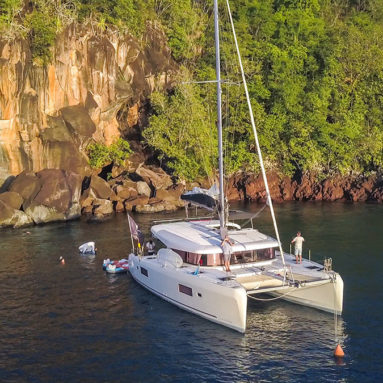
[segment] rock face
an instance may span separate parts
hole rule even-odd
[[[23,226],[34,223],[38,224],[56,221],[64,221],[80,217],[81,211],[80,200],[82,179],[80,175],[67,171],[56,169],[46,169],[36,173],[28,172],[24,172],[17,176],[9,187],[9,191],[0,194],[0,227],[10,226],[17,227]]]
[[[271,196],[274,201],[279,202],[286,200],[314,201],[317,200],[329,201],[346,200],[355,202],[360,201],[371,201],[382,202],[383,198],[383,177],[376,175],[368,177],[346,177],[342,178],[338,176],[319,181],[313,176],[303,175],[300,179],[290,180],[288,177],[280,178],[275,172],[268,175],[268,182]],[[233,176],[229,183],[229,196],[235,196],[231,199],[239,199],[257,201],[264,201],[266,197],[264,184],[261,176],[241,174]]]
[[[0,39],[0,184],[8,177],[23,172],[37,172],[45,168],[69,170],[80,175],[90,175],[85,149],[90,140],[109,144],[122,134],[128,136],[131,129],[139,123],[143,101],[155,89],[168,87],[171,76],[176,67],[172,60],[163,33],[153,26],[148,25],[144,38],[144,44],[140,44],[131,37],[108,31],[102,34],[94,32],[91,27],[73,25],[65,30],[57,39],[51,64],[44,68],[33,65],[28,43],[24,41],[5,42]]]

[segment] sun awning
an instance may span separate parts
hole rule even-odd
[[[156,225],[152,227],[152,234],[169,248],[199,254],[212,254],[223,253],[220,246],[221,242],[219,231],[215,229],[211,226],[211,221],[199,221],[187,222],[178,222]],[[246,251],[277,247],[279,243],[273,238],[265,235],[254,229],[242,229],[240,230],[229,230],[228,234],[230,238],[234,243],[232,247],[234,252]]]

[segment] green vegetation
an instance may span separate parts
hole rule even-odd
[[[184,179],[193,180],[200,175],[212,175],[217,155],[216,144],[216,135],[213,121],[210,117],[207,109],[204,105],[203,100],[199,95],[195,85],[189,84],[180,84],[174,91],[173,95],[169,97],[157,92],[152,94],[151,101],[155,113],[150,117],[150,125],[143,133],[146,142],[160,152],[159,156],[160,160],[165,156],[171,160],[167,164],[175,170],[175,174]],[[183,78],[187,79],[185,71]]]
[[[312,0],[231,0],[232,10],[242,54],[262,149],[267,167],[288,175],[296,173],[312,172],[322,176],[338,173],[363,173],[381,170],[383,165],[383,35],[383,0],[354,1]],[[215,139],[215,84],[195,85],[185,84],[185,79],[197,81],[213,79],[215,62],[213,37],[212,0],[34,0],[26,2],[19,0],[0,0],[0,32],[3,38],[26,37],[30,38],[34,61],[43,64],[49,61],[56,34],[65,26],[74,21],[92,24],[100,32],[111,26],[142,39],[148,20],[165,32],[174,58],[183,69],[177,87],[167,94],[154,93],[151,98],[153,112],[143,136],[149,146],[182,178],[192,179],[199,175],[211,175],[216,165]],[[223,85],[226,167],[228,174],[241,169],[256,169],[253,140],[242,87],[232,84],[241,82],[223,0],[222,2],[222,74],[227,83]],[[103,158],[103,151],[99,147],[96,158]]]
[[[255,0],[240,0],[232,3],[233,15],[240,44],[262,150],[267,167],[291,176],[295,173],[311,172],[321,176],[334,174],[359,173],[381,170],[383,163],[383,55],[383,0],[371,0],[363,3],[347,1],[341,3],[322,0],[295,1]],[[236,86],[224,85],[223,89],[225,134],[228,142],[226,149],[229,159],[225,164],[228,174],[240,169],[255,169],[253,140],[243,90]],[[202,39],[197,42],[202,44],[201,53],[193,62],[188,62],[188,67],[195,80],[206,80],[214,78],[214,59],[212,21],[211,19]],[[225,80],[239,82],[238,68],[228,27],[222,26],[222,70]],[[214,86],[204,85],[193,89],[202,100],[205,113],[214,106]],[[159,136],[164,126],[173,126],[174,116],[163,113],[161,118],[168,118],[159,125],[156,118],[149,121]],[[154,147],[168,154],[168,150],[157,142],[150,142]],[[172,146],[172,154],[183,147],[175,142]],[[170,93],[168,102],[172,103],[178,95]]]
[[[92,168],[99,169],[107,165],[112,163],[116,165],[121,165],[124,161],[128,159],[130,154],[132,153],[129,143],[121,138],[118,139],[118,140],[109,146],[109,147],[103,144],[97,143],[93,143],[88,146],[87,151],[88,149],[89,163]]]
[[[31,42],[32,54],[36,64],[45,64],[51,59],[51,49],[54,44],[56,34],[66,26],[75,21],[82,23],[89,23],[102,32],[109,26],[113,26],[123,33],[128,33],[138,38],[142,37],[148,21],[154,22],[161,26],[166,34],[174,56],[178,60],[189,59],[195,56],[193,44],[200,36],[201,29],[199,27],[205,18],[203,9],[189,0],[67,0],[0,0],[0,32],[3,38],[11,40],[17,37],[24,37],[28,36]]]

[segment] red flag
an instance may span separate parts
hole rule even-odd
[[[143,243],[143,239],[144,237],[142,233],[139,229],[138,226],[131,216],[128,213],[128,217],[129,227],[132,237],[136,240],[141,243]]]

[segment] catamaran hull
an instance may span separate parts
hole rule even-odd
[[[180,308],[195,314],[211,321],[243,333],[246,329],[247,296],[245,289],[240,286],[234,287],[228,287],[223,284],[218,284],[207,281],[200,275],[187,274],[179,269],[171,265],[163,266],[154,259],[147,259],[130,254],[129,259],[129,271],[132,276],[139,284],[159,297],[175,305]]]
[[[303,284],[298,288],[278,290],[268,293],[273,296],[281,297],[281,299],[302,305],[314,308],[324,311],[340,315],[342,313],[343,305],[343,288],[344,286],[343,281],[339,274],[335,274],[334,279],[332,280],[319,281],[316,283],[311,283]]]

